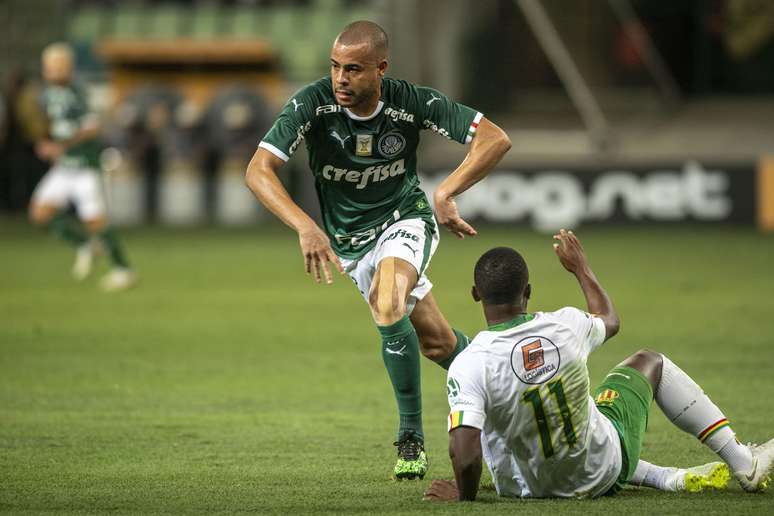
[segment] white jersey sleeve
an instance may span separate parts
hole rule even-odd
[[[606,337],[606,328],[602,319],[586,312],[573,307],[565,307],[553,313],[562,322],[568,326],[577,338],[577,340],[586,356],[590,354],[604,342]]]
[[[467,426],[483,430],[486,417],[485,409],[486,399],[486,394],[484,386],[484,365],[477,354],[463,352],[454,361],[448,371],[447,384],[447,392],[450,409],[448,421],[448,432],[460,426]]]

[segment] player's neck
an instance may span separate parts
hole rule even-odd
[[[350,112],[359,117],[367,117],[373,114],[376,110],[379,104],[379,101],[381,97],[381,88],[379,85],[371,98],[357,105],[348,108]]]
[[[527,313],[526,304],[513,305],[511,304],[504,304],[502,305],[485,305],[483,306],[485,318],[488,326],[492,326],[507,322]]]

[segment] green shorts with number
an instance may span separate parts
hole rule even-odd
[[[616,367],[610,371],[602,384],[595,390],[594,397],[596,405],[600,412],[610,420],[619,435],[622,451],[622,469],[618,479],[608,494],[614,494],[625,486],[634,473],[639,460],[642,442],[647,425],[650,405],[653,398],[652,388],[647,378],[639,371],[629,367]]]

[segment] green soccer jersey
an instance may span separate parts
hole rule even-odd
[[[330,77],[326,77],[301,89],[291,98],[259,145],[287,162],[303,139],[306,143],[325,228],[335,252],[341,257],[355,259],[366,253],[375,243],[380,233],[398,219],[417,218],[432,220],[432,210],[419,184],[416,153],[421,129],[429,129],[460,143],[470,143],[483,114],[450,99],[436,90],[389,78],[383,78],[381,98],[375,111],[370,116],[360,117],[336,103]]]
[[[95,115],[89,112],[86,98],[81,88],[73,84],[64,86],[54,85],[47,86],[42,93],[41,102],[44,110],[49,120],[49,135],[55,141],[63,141],[71,138],[86,124],[93,122]],[[99,154],[102,148],[97,140],[93,139],[70,148],[57,161],[58,165],[76,168],[93,168],[99,170]]]

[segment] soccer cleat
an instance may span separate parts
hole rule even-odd
[[[397,480],[409,479],[424,478],[428,468],[428,463],[422,440],[412,431],[402,433],[399,439],[394,445],[398,447],[398,460],[394,468],[394,474]]]
[[[728,466],[722,462],[714,462],[703,465],[679,470],[683,476],[682,481],[677,483],[683,487],[677,489],[678,491],[691,492],[700,492],[706,489],[715,490],[721,490],[725,489],[730,478],[730,474]]]
[[[751,472],[747,473],[743,472],[735,472],[734,475],[744,490],[750,492],[758,492],[766,490],[771,480],[772,469],[774,469],[774,439],[772,439],[761,445],[748,444],[753,456],[753,466]]]
[[[76,253],[76,258],[72,268],[72,274],[75,279],[79,281],[83,281],[88,277],[92,270],[94,261],[95,253],[94,245],[90,240],[77,248]]]
[[[131,270],[126,268],[115,267],[103,277],[100,283],[102,290],[109,292],[125,290],[130,288],[138,282],[137,275]]]

